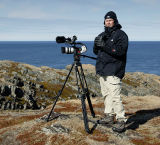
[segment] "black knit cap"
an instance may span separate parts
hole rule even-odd
[[[118,20],[115,12],[111,11],[110,11],[107,13],[106,14],[104,17],[104,19],[108,19],[111,18],[116,22],[114,23],[118,23]]]

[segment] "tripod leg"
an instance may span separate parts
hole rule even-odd
[[[90,99],[89,92],[86,94],[89,106],[92,116],[93,117],[95,117],[95,112],[94,112],[92,104]]]
[[[89,128],[88,122],[88,118],[87,114],[85,101],[86,97],[85,89],[83,84],[82,79],[81,77],[77,66],[75,66],[75,68],[77,72],[79,78],[83,93],[81,96],[82,111],[84,123],[85,128],[86,132],[91,133],[90,129]]]
[[[75,67],[75,70],[76,82],[78,93],[77,98],[80,98],[80,89],[78,79],[77,72],[78,74],[77,69],[77,67]]]
[[[61,90],[59,91],[57,97],[56,95],[56,99],[50,112],[48,116],[47,121],[48,122],[51,115],[57,102],[59,97],[62,93],[66,83],[68,79],[73,68],[75,63],[73,63],[71,68],[69,72],[63,85]]]
[[[90,95],[87,83],[85,77],[83,70],[82,65],[80,65],[81,71],[82,76],[86,86],[86,94],[89,106],[92,116],[95,117],[95,115],[92,104],[90,99]]]
[[[91,132],[88,125],[88,118],[86,109],[85,98],[85,94],[82,94],[81,98],[82,108],[83,118],[86,132],[88,133],[92,133]]]

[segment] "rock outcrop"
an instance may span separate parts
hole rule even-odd
[[[1,61],[0,64],[0,109],[5,110],[12,109],[10,110],[21,109],[38,109],[45,108],[47,105],[52,103],[55,97],[62,85],[64,81],[67,74],[67,70],[58,70],[46,67],[42,67],[40,68],[33,66],[25,64],[8,61]],[[68,84],[67,84],[63,94],[62,93],[62,97],[59,99],[66,99],[75,98],[75,92],[76,88],[72,87],[74,85]],[[70,78],[69,82],[71,82],[72,78]]]
[[[52,104],[58,92],[61,88],[65,80],[71,66],[67,66],[66,69],[57,69],[51,68],[44,66],[40,67],[36,67],[31,65],[20,63],[8,61],[0,61],[0,109],[4,110],[27,109],[44,109],[47,105]],[[133,73],[126,73],[126,74],[122,81],[122,95],[129,96],[142,96],[151,95],[160,96],[160,77],[152,74],[146,74],[139,72]],[[99,82],[99,78],[95,73],[95,66],[87,64],[82,66],[83,67],[86,78],[90,92],[91,97],[100,97],[101,95]],[[76,81],[75,72],[73,71],[70,76],[69,80],[68,80],[65,88],[59,100],[75,99],[78,95]]]

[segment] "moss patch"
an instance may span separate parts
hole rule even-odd
[[[126,79],[122,79],[122,82],[128,85],[133,87],[137,87],[141,85],[140,84],[139,82],[136,82],[136,80],[130,79],[124,78]]]

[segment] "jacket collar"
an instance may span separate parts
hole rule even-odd
[[[105,27],[105,33],[109,33],[110,34],[118,29],[121,29],[123,27],[119,24],[116,24],[118,25],[114,25],[113,27]]]

